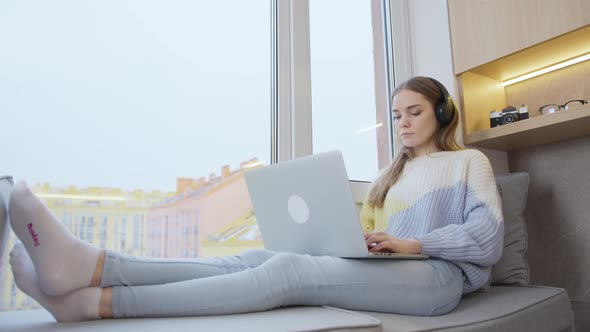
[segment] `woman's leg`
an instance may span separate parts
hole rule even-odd
[[[278,307],[294,305],[329,305],[348,309],[374,311],[427,316],[447,313],[457,305],[462,294],[463,278],[461,271],[456,265],[442,260],[427,260],[423,261],[344,259],[329,257],[315,257],[285,253],[277,253],[261,266],[230,274],[160,285],[102,288],[83,288],[61,296],[48,296],[43,294],[32,280],[36,278],[31,262],[29,270],[11,261],[18,286],[32,296],[55,316],[57,320],[83,320],[103,318],[191,316],[241,313],[266,310]]]
[[[276,253],[262,249],[251,249],[234,256],[219,257],[198,259],[170,259],[135,257],[118,254],[107,249],[104,256],[104,265],[99,264],[101,278],[100,287],[118,286],[153,285],[170,283],[214,276],[242,271],[246,269],[258,267]]]
[[[115,257],[120,258],[114,266],[104,265],[107,269],[114,273],[102,273],[103,265],[105,259],[104,251],[99,256],[97,266],[91,284],[99,285],[101,275],[112,281],[122,281],[133,284],[154,284],[159,280],[163,284],[184,280],[192,275],[193,279],[213,276],[219,274],[230,273],[258,266],[275,253],[264,250],[248,250],[237,256],[195,260],[189,262],[170,260],[151,260],[120,256],[110,253]],[[16,243],[10,254],[10,263],[16,283],[21,290],[32,297],[51,313],[59,321],[78,321],[112,317],[112,288],[87,287],[76,289],[62,295],[48,295],[39,288],[40,280],[44,277],[38,275],[31,259],[22,243]],[[108,283],[104,278],[102,284]]]
[[[231,274],[161,285],[148,286],[112,287],[112,313],[114,318],[136,317],[185,316],[227,314],[260,311],[278,307],[294,305],[327,305],[356,310],[365,310],[425,316],[443,314],[453,309],[459,301],[462,293],[463,279],[461,270],[454,264],[439,260],[422,261],[346,259],[327,257],[315,257],[285,253],[278,253],[259,267]]]
[[[235,313],[264,310],[286,305],[330,305],[359,310],[369,310],[419,315],[439,314],[451,310],[459,301],[463,282],[461,272],[454,264],[436,260],[419,261],[363,260],[303,256],[283,253],[274,255],[264,251],[257,251],[255,264],[242,264],[243,270],[236,264],[229,268],[220,264],[197,262],[198,270],[212,268],[207,273],[194,276],[194,280],[165,283],[168,277],[148,282],[163,282],[163,285],[122,287],[103,290],[86,286],[95,284],[97,275],[103,277],[103,285],[122,281],[132,284],[138,280],[122,271],[126,268],[112,268],[107,254],[103,257],[100,250],[75,237],[57,221],[45,206],[22,182],[13,188],[10,201],[10,218],[14,230],[24,244],[28,255],[19,255],[13,266],[19,287],[35,298],[59,320],[97,319],[101,297],[108,307],[108,294],[112,291],[111,310],[114,317],[180,316]],[[161,262],[146,263],[147,269],[161,270]],[[104,271],[101,271],[101,257],[105,258]],[[190,273],[179,279],[190,277]],[[181,264],[182,269],[189,265]]]
[[[40,199],[33,194],[24,182],[20,182],[15,185],[11,195],[10,204],[11,223],[16,234],[22,241],[34,264],[42,291],[49,295],[61,295],[75,289],[91,286],[137,285],[161,284],[231,273],[258,266],[274,254],[264,250],[249,250],[237,256],[191,260],[139,258],[117,254],[111,251],[102,250],[91,245],[72,235],[55,217]]]

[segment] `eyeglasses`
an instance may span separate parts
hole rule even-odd
[[[567,110],[571,106],[577,106],[585,104],[589,104],[587,100],[577,99],[575,100],[570,100],[563,104],[564,105],[553,104],[549,104],[542,106],[539,108],[539,112],[544,115],[547,114],[554,113],[560,110],[561,109]]]

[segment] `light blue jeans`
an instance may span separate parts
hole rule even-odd
[[[435,259],[420,260],[348,259],[325,256],[320,257],[253,249],[234,256],[188,260],[140,258],[125,256],[107,250],[101,287],[113,286],[112,310],[115,318],[215,315],[261,311],[284,306],[303,305],[317,306],[326,305],[349,309],[426,316],[446,314],[455,308],[461,298],[463,286],[463,275],[459,267],[447,261]]]

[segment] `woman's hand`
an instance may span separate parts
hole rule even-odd
[[[386,233],[382,232],[377,232],[373,233],[369,233],[365,234],[365,238],[368,249],[372,252],[393,252],[397,253],[420,254],[422,251],[421,243],[415,239],[399,239],[392,236]]]

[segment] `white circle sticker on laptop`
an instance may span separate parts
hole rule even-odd
[[[309,218],[309,210],[308,206],[301,196],[296,195],[292,195],[288,200],[288,211],[292,219],[297,223],[302,224],[307,222]]]

